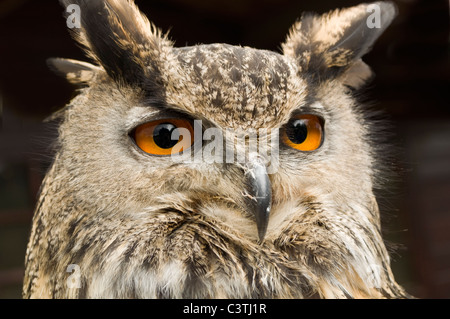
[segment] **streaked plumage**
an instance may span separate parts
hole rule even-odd
[[[371,77],[371,69],[360,60],[396,15],[395,6],[388,2],[375,2],[381,9],[381,28],[367,28],[366,20],[370,14],[365,4],[323,15],[305,15],[291,30],[281,53],[223,44],[211,44],[177,48],[141,14],[132,2],[124,0],[61,1],[64,6],[74,2],[81,7],[81,29],[72,29],[75,38],[83,45],[95,64],[59,59],[50,60],[51,67],[82,87],[78,96],[58,115],[61,119],[55,160],[43,183],[27,252],[24,297],[43,298],[357,298],[405,297],[405,292],[396,283],[390,268],[389,256],[381,236],[379,210],[373,191],[377,184],[376,149],[372,143],[370,126],[352,94]],[[311,153],[280,146],[278,170],[259,183],[269,183],[267,203],[255,205],[268,209],[267,230],[262,231],[258,217],[245,195],[254,192],[246,166],[233,163],[175,163],[167,157],[153,156],[137,151],[129,137],[130,131],[143,122],[174,115],[203,120],[204,126],[243,132],[261,128],[281,129],[298,112],[314,113],[324,119],[324,138],[321,147]],[[79,265],[80,286],[68,286],[67,266]]]

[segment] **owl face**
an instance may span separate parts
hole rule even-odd
[[[378,2],[380,28],[368,28],[367,4],[320,16],[307,14],[292,28],[281,53],[223,44],[212,44],[178,48],[157,31],[130,1],[78,1],[81,8],[81,28],[72,30],[75,37],[84,46],[96,65],[71,60],[53,59],[49,64],[70,81],[82,86],[80,93],[62,113],[58,154],[46,180],[29,248],[29,256],[41,251],[44,256],[40,262],[28,257],[29,273],[25,293],[31,295],[51,291],[51,296],[130,296],[130,284],[135,297],[303,297],[316,294],[323,297],[400,295],[389,268],[389,260],[380,235],[378,209],[374,195],[373,156],[368,126],[352,95],[372,74],[361,59],[395,16],[393,4]],[[79,264],[83,270],[81,290],[67,289],[60,284],[68,264]],[[46,289],[30,283],[44,280],[52,272],[60,273]],[[37,243],[43,235],[56,239],[44,247]],[[50,203],[62,203],[56,210]]]

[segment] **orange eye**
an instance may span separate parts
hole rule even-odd
[[[284,128],[282,132],[282,141],[287,145],[295,149],[302,151],[312,151],[317,149],[321,146],[323,138],[323,125],[321,120],[318,116],[312,115],[297,115],[290,120]]]
[[[174,155],[184,151],[191,147],[194,141],[194,130],[190,121],[183,119],[162,119],[143,124],[137,127],[134,132],[134,139],[138,147],[140,148],[145,152],[154,155]]]

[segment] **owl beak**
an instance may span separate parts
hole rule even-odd
[[[250,194],[248,194],[249,206],[255,217],[258,233],[260,243],[262,243],[265,237],[267,229],[270,214],[272,199],[271,183],[268,175],[266,165],[258,158],[251,159],[247,164],[247,174]]]

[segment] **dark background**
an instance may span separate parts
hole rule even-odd
[[[398,0],[399,15],[364,60],[371,66],[377,75],[366,93],[365,99],[373,101],[376,109],[383,111],[391,124],[393,135],[391,139],[396,151],[396,159],[391,163],[396,175],[391,180],[388,190],[380,199],[385,236],[397,249],[392,254],[393,271],[398,281],[410,293],[421,298],[450,298],[450,129],[449,0]],[[86,60],[67,31],[62,7],[54,0],[1,0],[0,8],[0,298],[20,298],[24,256],[31,225],[31,220],[39,186],[51,160],[50,143],[56,132],[55,128],[41,121],[66,104],[74,94],[74,88],[48,70],[45,62],[48,57],[62,57]],[[355,5],[362,1],[314,0],[158,0],[152,1],[136,0],[137,4],[159,28],[170,33],[177,46],[222,42],[278,51],[290,27],[303,11],[325,12],[335,8]]]

